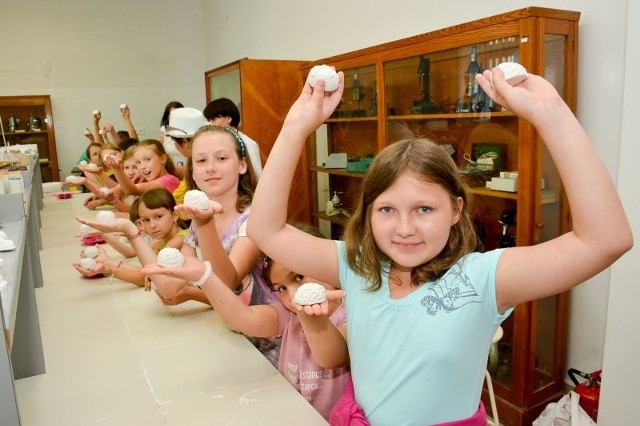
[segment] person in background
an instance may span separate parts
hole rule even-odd
[[[169,125],[170,113],[175,109],[184,107],[184,105],[177,101],[170,101],[165,107],[161,118],[160,127],[160,134],[157,139],[162,143],[168,156],[172,159],[178,170],[177,175],[181,178],[187,160],[188,154],[186,155],[180,150],[177,148],[176,143],[171,136],[166,134],[164,128]]]
[[[172,109],[169,116],[169,120],[168,124],[162,127],[161,131],[164,133],[165,137],[170,139],[171,143],[164,143],[164,146],[168,145],[179,152],[182,159],[178,159],[178,163],[176,163],[176,176],[183,180],[184,175],[184,171],[189,156],[191,139],[198,129],[207,123],[201,111],[197,109],[188,107],[181,107]]]
[[[314,337],[318,335],[308,330],[324,328],[345,334],[345,310],[339,292],[333,292],[333,297],[328,303],[326,316],[307,315],[301,306],[293,302],[295,293],[302,284],[319,281],[294,272],[268,258],[264,259],[263,275],[270,289],[279,295],[281,303],[247,306],[214,274],[206,275],[207,267],[204,263],[193,257],[188,257],[183,267],[160,267],[156,265],[148,265],[141,269],[143,273],[168,275],[195,282],[199,281],[204,277],[201,287],[213,307],[227,324],[248,336],[265,337],[281,337],[281,344],[277,367],[280,372],[302,395],[310,404],[328,420],[331,411],[341,394],[350,376],[348,365],[327,369],[319,366],[314,357],[314,348],[324,344],[323,338],[313,342],[307,341],[307,335]],[[316,228],[304,223],[297,223],[293,225],[312,235],[322,237]],[[336,290],[331,286],[320,283],[330,290]],[[327,327],[324,321],[329,321],[332,327]]]
[[[482,253],[474,251],[478,241],[471,221],[470,192],[458,174],[457,165],[439,145],[423,139],[409,139],[391,144],[378,153],[363,180],[353,214],[346,227],[343,241],[332,241],[314,237],[286,224],[288,197],[296,164],[309,135],[328,119],[340,101],[344,87],[344,75],[340,71],[337,91],[325,92],[322,79],[313,88],[307,83],[286,117],[257,187],[247,233],[270,258],[286,267],[346,291],[348,353],[354,387],[353,402],[361,407],[371,425],[420,425],[462,421],[467,425],[483,425],[487,423],[481,396],[490,344],[500,323],[520,304],[568,291],[608,267],[633,246],[633,235],[613,182],[577,119],[549,81],[533,74],[513,88],[498,67],[475,76],[479,84],[492,99],[536,127],[559,172],[571,208],[573,230],[541,244],[497,249]],[[326,337],[321,365],[329,367],[347,362],[346,340],[334,332]]]
[[[251,161],[256,174],[259,178],[262,171],[262,162],[260,154],[260,148],[258,143],[245,134],[239,131],[238,127],[241,119],[239,109],[233,101],[227,98],[219,98],[210,102],[203,111],[203,113],[208,122],[217,126],[230,127],[236,130],[244,142],[247,148],[248,156]]]

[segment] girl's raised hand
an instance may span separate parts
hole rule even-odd
[[[303,90],[299,97],[291,107],[285,119],[283,127],[283,131],[287,128],[292,128],[293,131],[299,132],[305,136],[316,130],[318,126],[328,119],[340,102],[344,88],[344,73],[338,71],[339,81],[338,87],[335,91],[329,92],[324,92],[325,84],[324,80],[317,80],[314,87],[305,81]]]
[[[184,265],[180,267],[163,267],[156,264],[148,264],[141,269],[141,272],[146,275],[158,274],[177,278],[189,281],[198,281],[204,275],[206,267],[204,263],[195,257],[187,256],[185,259]]]
[[[528,73],[528,77],[516,86],[512,86],[505,80],[503,70],[496,66],[492,70],[485,70],[482,75],[476,75],[476,79],[484,91],[488,95],[496,102],[504,106],[515,114],[537,126],[543,125],[548,119],[554,120],[554,112],[559,108],[568,108],[552,84],[540,76]]]

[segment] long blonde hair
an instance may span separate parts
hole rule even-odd
[[[425,139],[407,139],[392,144],[381,150],[371,164],[360,190],[352,217],[345,230],[344,236],[349,266],[369,281],[368,289],[377,290],[381,286],[383,270],[390,270],[390,260],[376,245],[371,228],[371,207],[376,198],[387,189],[404,173],[411,172],[425,181],[439,185],[447,191],[454,207],[458,196],[464,201],[459,221],[451,227],[447,243],[443,249],[435,258],[413,269],[411,275],[411,284],[416,285],[439,278],[459,259],[476,248],[478,240],[470,216],[470,194],[466,185],[459,177],[456,165],[446,152],[437,144]]]

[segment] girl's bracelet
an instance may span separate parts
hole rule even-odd
[[[142,231],[140,228],[135,234],[131,236],[127,236],[128,240],[131,241],[136,238],[140,237],[142,235]]]
[[[120,268],[123,264],[123,260],[120,260],[116,266],[115,268],[110,268],[111,272],[109,275],[110,279],[110,283],[113,283],[114,276],[115,272],[115,270]]]
[[[204,262],[205,267],[205,271],[202,277],[198,280],[194,282],[193,283],[194,286],[200,288],[201,290],[201,287],[210,277],[212,273],[212,269],[211,264],[208,260]]]

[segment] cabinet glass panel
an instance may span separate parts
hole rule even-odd
[[[350,213],[362,179],[370,161],[378,150],[378,139],[376,77],[376,70],[374,65],[344,69],[345,87],[339,106],[326,123],[316,131],[315,143],[315,169],[322,172],[316,177],[317,195],[315,216],[327,222],[336,224],[339,226],[330,226],[320,221],[321,230],[326,234],[337,238]],[[338,201],[334,209],[327,210],[327,203],[331,200]]]
[[[535,356],[535,390],[541,389],[553,382],[553,374],[560,360],[556,360],[556,338],[558,307],[558,296],[553,296],[537,301],[536,306],[537,311],[535,329],[537,330],[534,350]],[[536,242],[545,242],[558,236],[563,233],[561,220],[562,208],[560,195],[562,191],[560,179],[556,168],[545,145],[542,151],[542,180],[541,185],[543,193],[539,223],[541,223],[539,234]],[[567,38],[563,35],[546,34],[545,39],[545,60],[544,77],[551,82],[561,95],[566,98],[565,88],[566,52]],[[548,200],[553,194],[552,202],[544,202],[545,196]]]
[[[222,97],[230,99],[240,108],[241,96],[240,71],[238,67],[209,77],[210,91],[210,99],[214,100]]]

